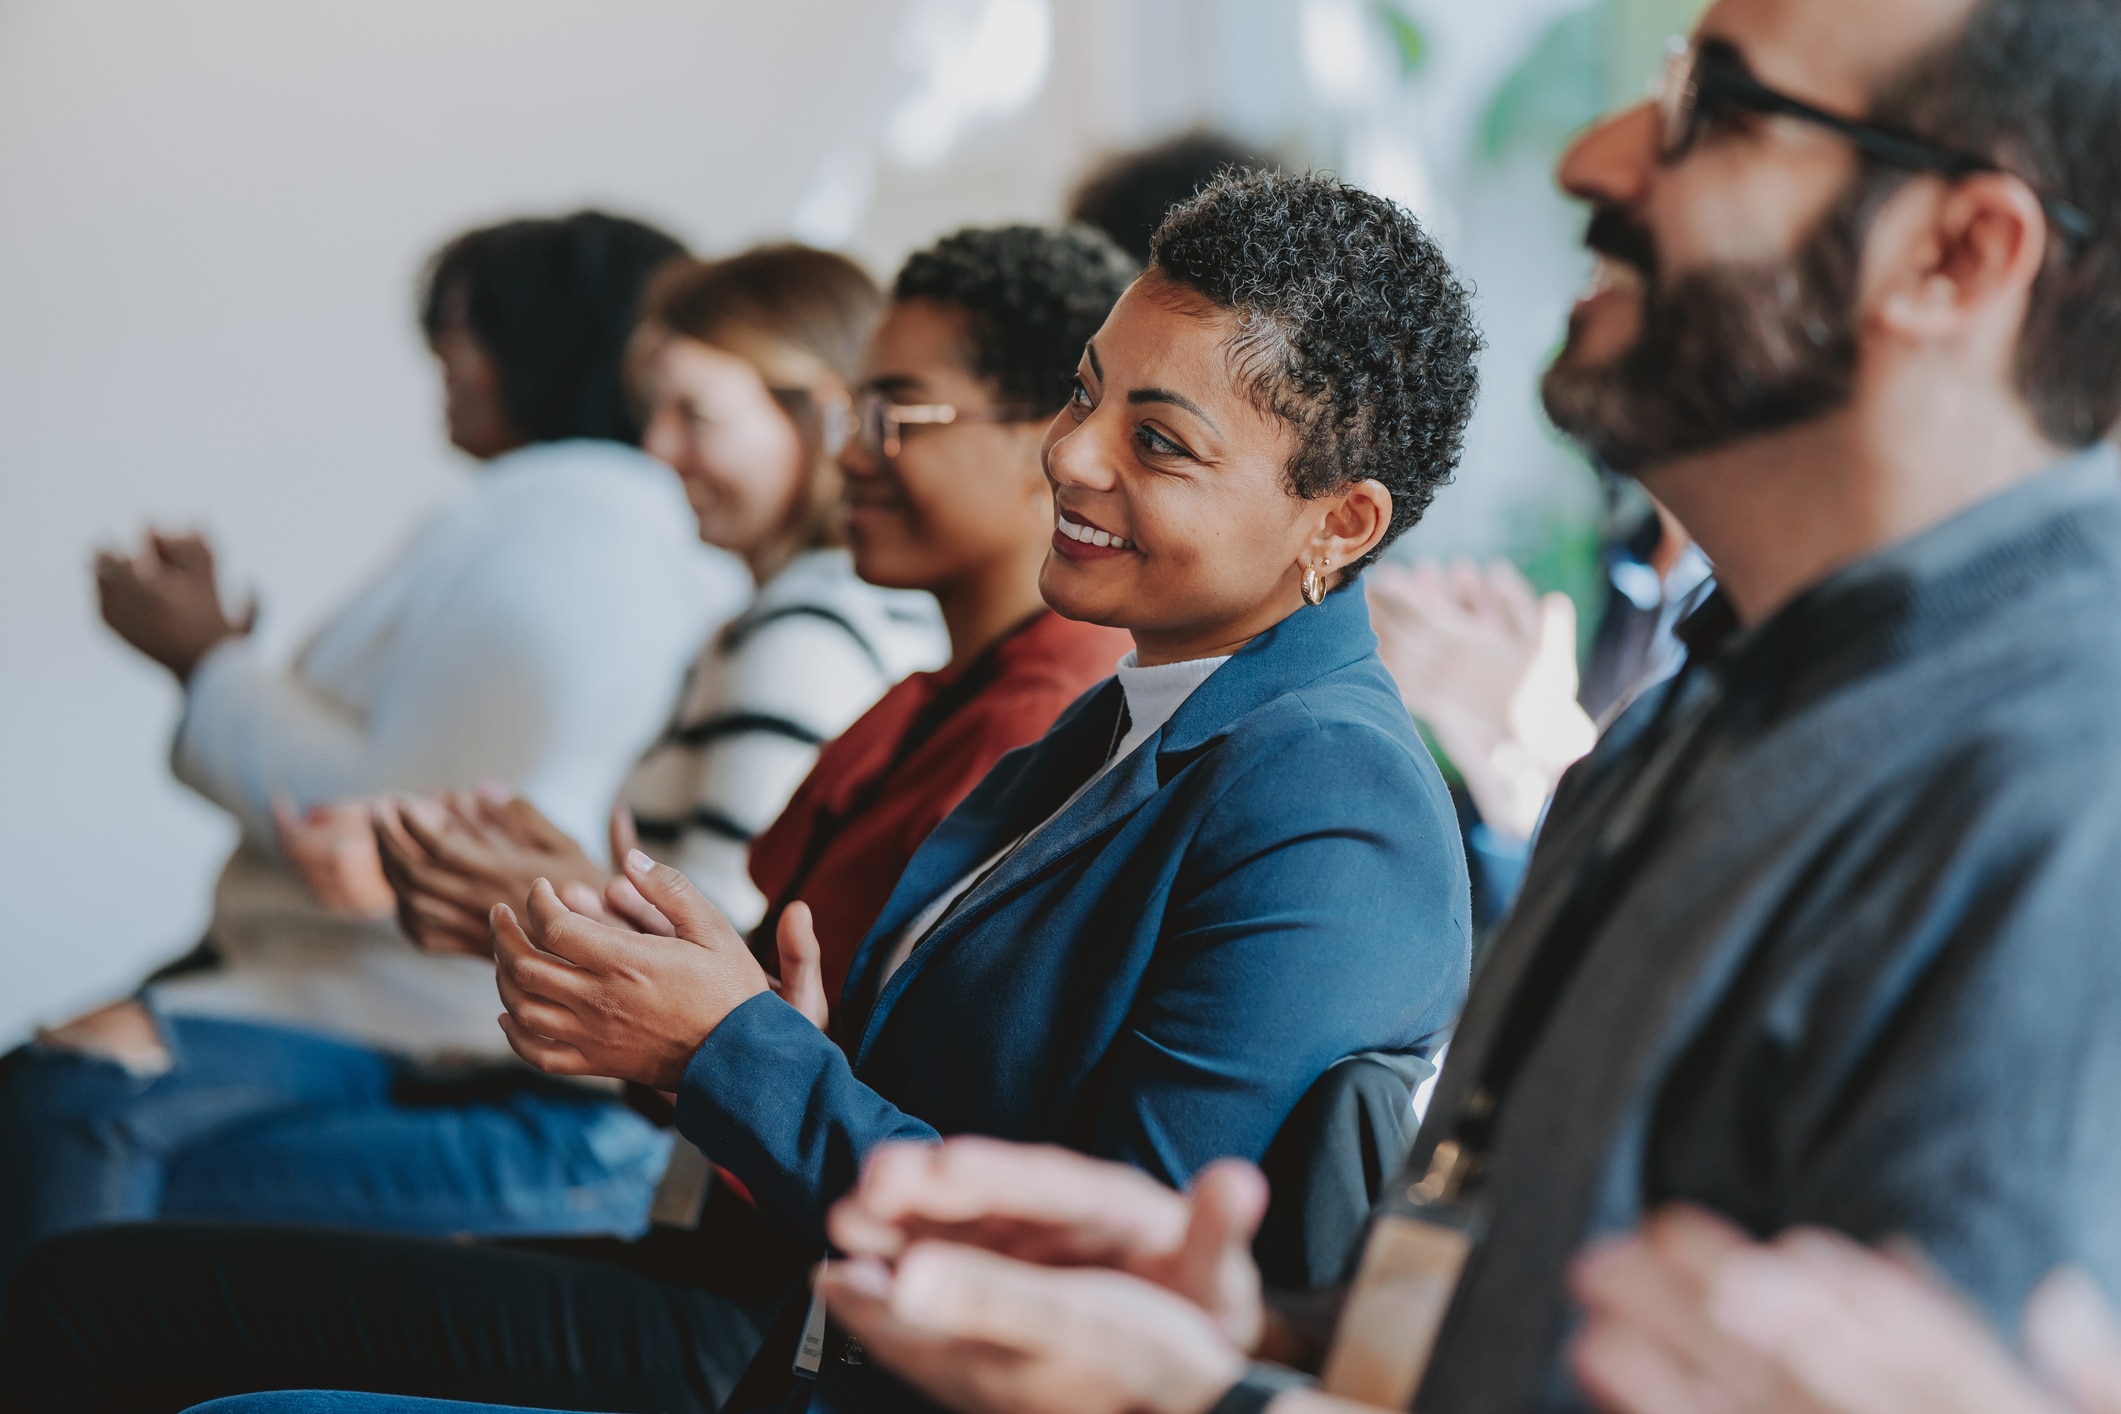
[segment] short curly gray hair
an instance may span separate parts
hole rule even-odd
[[[1412,214],[1385,199],[1321,174],[1226,173],[1169,214],[1152,239],[1151,271],[1239,317],[1233,355],[1259,406],[1286,421],[1299,435],[1287,472],[1292,492],[1309,499],[1369,478],[1384,484],[1394,502],[1391,523],[1379,545],[1350,568],[1343,585],[1419,519],[1456,467],[1478,389],[1477,358],[1483,342],[1473,318],[1469,293]]]

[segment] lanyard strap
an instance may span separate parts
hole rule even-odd
[[[1660,739],[1607,813],[1592,845],[1579,862],[1567,894],[1516,987],[1473,1087],[1448,1140],[1439,1147],[1421,1187],[1424,1199],[1450,1199],[1468,1195],[1484,1182],[1500,1109],[1553,1016],[1567,986],[1590,949],[1601,923],[1668,821],[1676,797],[1700,759],[1711,736],[1705,729],[1724,697],[1720,682],[1712,675],[1691,673],[1689,662],[1674,680],[1649,733]]]

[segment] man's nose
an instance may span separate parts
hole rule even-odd
[[[1658,116],[1652,103],[1644,102],[1608,115],[1580,134],[1561,156],[1556,173],[1557,184],[1570,195],[1599,204],[1630,205],[1640,201],[1658,165]]]

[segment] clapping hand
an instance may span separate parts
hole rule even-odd
[[[1916,1261],[1879,1254],[1833,1232],[1800,1227],[1763,1244],[1701,1210],[1674,1206],[1652,1216],[1637,1233],[1593,1247],[1576,1265],[1572,1284],[1587,1316],[1571,1355],[1576,1375],[1596,1402],[1617,1414],[2075,1414],[2121,1414],[2121,1331],[2088,1280],[2067,1271],[2051,1277],[2035,1292],[2024,1317],[2026,1340],[2041,1378],[2016,1363],[1974,1310]]]
[[[1382,658],[1411,712],[1428,724],[1463,776],[1485,821],[1508,836],[1528,837],[1562,772],[1596,743],[1596,727],[1577,704],[1576,619],[1572,601],[1557,592],[1538,598],[1522,575],[1500,559],[1484,567],[1378,564],[1366,575],[1368,600]]]
[[[207,651],[224,639],[249,633],[256,616],[254,603],[241,620],[229,618],[221,605],[212,550],[198,534],[172,535],[150,530],[136,554],[100,551],[93,561],[101,614],[106,623],[132,646],[169,669],[181,681],[187,681]]]
[[[574,840],[524,799],[495,789],[379,803],[373,810],[374,838],[402,929],[418,946],[430,951],[491,955],[488,915],[495,904],[522,905],[536,880],[544,878],[577,909],[601,918],[616,919],[601,903],[607,875]]]
[[[1135,1170],[1055,1149],[957,1137],[940,1145],[889,1145],[872,1156],[859,1187],[835,1207],[828,1222],[832,1240],[849,1258],[826,1266],[819,1284],[835,1317],[880,1361],[946,1404],[966,1410],[1197,1414],[1238,1378],[1263,1325],[1259,1280],[1248,1246],[1265,1207],[1265,1182],[1252,1166],[1229,1161],[1208,1167],[1188,1195],[1174,1193]]]
[[[320,904],[332,913],[355,918],[388,918],[392,913],[396,899],[380,862],[370,805],[357,801],[323,804],[298,814],[287,798],[276,796],[273,802],[277,839],[283,861],[300,877]]]
[[[507,904],[494,904],[489,919],[500,992],[506,1011],[499,1021],[513,1049],[531,1065],[553,1074],[608,1076],[672,1092],[696,1050],[733,1010],[769,988],[769,980],[740,935],[682,874],[634,850],[624,858],[624,878],[634,893],[671,925],[672,936],[613,925],[569,906],[543,877],[533,883],[520,916]]]

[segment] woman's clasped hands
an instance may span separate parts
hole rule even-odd
[[[681,873],[634,850],[625,855],[623,879],[671,925],[671,936],[606,921],[569,906],[543,877],[533,883],[520,915],[506,903],[493,905],[489,918],[500,994],[506,1010],[499,1022],[515,1052],[534,1066],[553,1074],[607,1076],[673,1091],[696,1050],[733,1010],[770,988],[768,976],[737,932]]]
[[[827,1020],[809,909],[795,903],[783,914],[778,935],[782,978],[770,978],[743,938],[681,872],[630,849],[623,858],[623,873],[606,887],[598,914],[571,907],[544,877],[533,882],[520,915],[507,904],[494,904],[489,919],[499,991],[506,1010],[498,1020],[513,1049],[526,1061],[549,1074],[609,1076],[673,1092],[695,1052],[731,1013],[760,994],[774,990],[821,1029]]]

